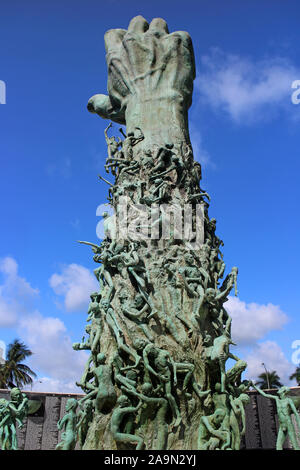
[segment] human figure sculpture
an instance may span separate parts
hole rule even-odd
[[[95,400],[95,409],[100,413],[106,413],[110,411],[116,403],[117,397],[112,381],[112,364],[105,364],[106,357],[104,353],[99,353],[97,356],[97,361],[92,371],[94,379],[93,383],[86,383],[86,387],[87,391],[90,390],[81,400],[80,403],[83,403],[92,399],[93,397]]]
[[[167,272],[167,279],[166,286],[170,296],[171,301],[170,306],[171,309],[171,305],[175,312],[175,316],[188,328],[188,332],[191,333],[193,329],[192,325],[186,316],[182,313],[181,298],[180,292],[179,287],[180,289],[180,284],[177,276],[178,274],[178,270],[177,266],[173,264],[168,261],[166,261],[163,265],[164,270]]]
[[[233,285],[235,286],[235,296],[239,295],[238,294],[237,285],[237,281],[238,269],[237,267],[233,267],[230,273],[226,276],[220,289],[222,291],[228,290],[229,286],[231,286],[230,288],[230,290]]]
[[[90,303],[88,313],[88,321],[92,321],[90,325],[87,325],[85,329],[89,336],[87,341],[83,336],[81,343],[73,343],[73,350],[91,350],[92,355],[96,356],[99,351],[100,339],[101,335],[103,331],[103,316],[100,304],[99,298],[99,294],[94,292],[91,296],[92,300]]]
[[[211,277],[213,278],[214,284],[215,289],[218,289],[218,284],[219,280],[223,277],[226,265],[225,264],[223,260],[219,258],[219,251],[215,248],[211,248],[209,261],[210,267]]]
[[[184,257],[185,262],[185,266],[179,270],[182,277],[185,285],[188,291],[192,296],[199,292],[199,290],[195,285],[201,286],[201,292],[203,291],[202,282],[204,283],[203,286],[206,287],[209,281],[209,275],[205,269],[201,267],[195,265],[193,256],[188,252]],[[192,288],[191,286],[192,283]]]
[[[247,366],[246,362],[240,359],[233,365],[233,367],[226,371],[226,387],[234,397],[237,392],[239,396],[239,394],[244,392],[249,389],[250,383],[249,381],[241,381],[241,375],[245,370]]]
[[[134,370],[130,369],[132,370],[127,370],[124,376],[124,372],[115,374],[115,379],[117,383],[122,385],[121,390],[123,385],[123,390],[129,391],[136,391],[137,383],[137,374]]]
[[[172,382],[175,386],[177,382],[176,365],[168,351],[157,348],[154,344],[151,343],[146,345],[143,351],[143,357],[145,366],[151,374],[153,374],[162,385],[163,385],[164,389],[165,396],[169,403],[174,417],[174,427],[178,427],[181,421],[181,417],[180,412],[175,399],[172,393]],[[149,359],[149,355],[154,356],[154,360],[155,370],[150,364]]]
[[[160,147],[153,159],[157,162],[152,170],[153,173],[156,174],[163,172],[168,169],[168,168],[171,164],[171,158],[174,154],[173,150],[174,144],[170,143],[166,143],[165,146]]]
[[[135,350],[127,345],[124,339],[124,336],[121,328],[117,320],[115,312],[111,306],[109,301],[106,298],[101,301],[101,306],[103,310],[106,321],[116,340],[117,344],[118,350],[126,353],[130,356],[133,356],[136,361],[138,357]]]
[[[11,413],[9,407],[9,402],[5,399],[1,398],[0,401],[0,437],[1,449],[3,450],[16,448],[15,442],[16,440],[16,435],[13,431],[13,428],[11,427],[12,421]]]
[[[208,284],[209,280],[209,275],[204,268],[195,265],[193,256],[188,252],[184,257],[185,262],[185,266],[179,269],[180,276],[189,295],[195,298],[191,321],[195,329],[199,331],[199,321],[205,321],[206,315],[201,317],[201,309],[203,305],[204,299],[204,287]],[[203,314],[203,308],[202,311]]]
[[[217,222],[215,218],[211,218],[210,220],[206,219],[205,228],[206,226],[206,238],[210,240],[212,248],[215,248],[219,250],[220,246],[222,246],[224,245],[223,241],[218,238],[215,233],[216,229],[216,222]]]
[[[150,307],[148,303],[146,303],[144,298],[141,294],[137,294],[132,302],[128,305],[122,303],[121,307],[123,314],[136,323],[141,329],[147,338],[152,342],[154,338],[147,324],[147,315],[148,314],[144,315],[145,313],[150,311]]]
[[[224,301],[226,298],[232,287],[230,283],[225,291],[220,291],[219,289],[209,288],[205,289],[207,290],[200,289],[200,296],[197,311],[195,312],[195,316],[200,322],[204,323],[207,317],[210,319],[218,335],[222,335],[224,330],[228,334],[230,334],[232,320],[223,306]]]
[[[93,311],[91,311],[88,317],[88,321],[91,320],[91,327],[89,332],[90,338],[89,337],[90,348],[93,354],[95,352],[98,347],[99,342],[101,335],[103,331],[103,317],[100,304],[101,300],[96,302],[94,302]]]
[[[1,446],[2,450],[18,450],[18,445],[16,431],[17,424],[19,428],[23,427],[23,422],[28,412],[28,397],[17,387],[11,388],[10,397],[10,401],[3,399],[0,400],[0,438]]]
[[[89,427],[94,415],[93,410],[93,403],[91,400],[87,400],[81,407],[79,402],[80,410],[78,414],[78,421],[77,426],[79,445],[80,443],[80,448],[82,449],[85,442]]]
[[[250,403],[250,398],[248,394],[242,393],[237,397],[229,396],[230,406],[231,406],[229,422],[230,422],[231,434],[231,446],[232,450],[239,450],[240,448],[241,438],[245,433],[246,428],[245,405]],[[240,431],[240,421],[242,425],[242,427]]]
[[[20,402],[16,403],[17,402],[12,403],[12,402],[5,399],[0,399],[0,441],[2,450],[18,450],[18,446],[16,428],[17,423],[19,428],[23,427],[22,421],[24,418],[23,412],[22,412],[25,407],[25,403],[27,404],[28,399],[21,408],[20,406]]]
[[[111,365],[111,381],[120,400],[110,412],[112,435],[122,448],[141,448],[151,440],[155,448],[197,448],[194,425],[207,410],[212,413],[218,409],[217,400],[226,402],[225,417],[219,426],[216,415],[210,425],[222,434],[208,437],[208,448],[230,448],[228,442],[230,405],[228,395],[236,399],[243,393],[237,369],[228,378],[224,363],[233,356],[229,353],[231,318],[223,306],[232,287],[236,285],[236,272],[232,272],[220,286],[226,267],[220,249],[224,242],[216,236],[216,220],[209,217],[210,195],[200,187],[202,165],[194,159],[188,128],[188,109],[191,104],[195,66],[192,43],[188,34],[181,31],[169,33],[165,20],[156,17],[149,23],[139,15],[130,22],[128,29],[110,29],[105,36],[106,57],[108,69],[108,96],[96,95],[89,100],[88,110],[127,127],[122,138],[109,138],[109,125],[105,132],[108,154],[105,167],[115,178],[111,181],[99,178],[107,184],[108,198],[119,224],[109,228],[109,216],[104,216],[105,235],[100,247],[93,246],[94,260],[98,265],[94,272],[99,283],[99,294],[91,304],[87,333],[89,337],[76,344],[78,349],[91,349],[91,354],[82,379],[83,389],[89,397],[95,410],[92,426],[95,435],[88,433],[85,448],[107,448],[111,443],[106,425],[109,417],[100,416],[96,406],[96,388],[101,389],[100,381],[95,376],[97,369]],[[174,209],[179,206],[185,220],[184,239],[177,236],[182,231]],[[108,358],[99,365],[96,357],[104,352]],[[211,336],[211,341],[204,345],[205,329]],[[197,238],[201,232],[202,242]],[[99,316],[99,330],[96,320]]]
[[[220,372],[221,380],[221,392],[225,392],[226,380],[226,376],[225,365],[226,361],[230,358],[237,361],[240,359],[229,351],[229,345],[235,345],[228,334],[225,331],[223,334],[215,338],[212,346],[206,348],[205,355],[208,362],[209,366],[218,366]]]
[[[212,415],[208,416],[202,416],[200,419],[200,423],[198,433],[198,450],[224,450],[229,448],[230,444],[230,434],[229,430],[223,427],[224,420],[226,416],[224,409],[217,408]]]
[[[129,252],[122,252],[119,256],[122,263],[124,267],[128,272],[128,274],[134,278],[137,284],[139,292],[143,298],[148,304],[152,311],[151,315],[155,314],[155,308],[151,299],[147,292],[147,288],[150,284],[148,274],[143,262],[138,254],[138,244],[134,242],[131,242]]]
[[[300,450],[300,447],[297,438],[294,425],[292,421],[292,415],[294,415],[298,426],[300,429],[300,418],[298,412],[294,403],[292,399],[287,396],[290,390],[287,386],[281,387],[278,391],[278,396],[274,395],[268,394],[263,391],[254,384],[252,382],[252,386],[263,396],[270,399],[275,401],[277,409],[277,413],[279,426],[276,444],[276,450],[283,450],[283,446],[285,441],[288,436],[295,451],[296,450]]]
[[[76,414],[77,406],[78,408],[78,403],[76,399],[71,398],[67,400],[65,411],[66,411],[64,416],[59,420],[57,424],[58,430],[64,430],[61,436],[61,442],[58,443],[55,450],[73,450],[75,449],[78,433],[77,428],[78,418]]]
[[[111,431],[113,439],[118,443],[136,443],[136,450],[141,450],[144,444],[143,439],[137,435],[128,433],[126,433],[121,430],[124,419],[128,415],[134,414],[138,411],[142,404],[140,400],[137,406],[132,406],[129,399],[126,395],[120,395],[117,401],[117,406],[114,410],[112,414],[111,421]]]
[[[181,187],[181,184],[185,174],[185,167],[178,156],[174,155],[171,158],[170,164],[171,164],[166,170],[152,176],[151,176],[149,180],[152,181],[158,178],[161,178],[169,173],[174,170],[176,171],[176,175],[177,177],[175,182],[176,186]],[[154,167],[153,172],[155,169]]]
[[[99,262],[101,262],[102,263],[100,267],[94,270],[94,273],[96,277],[100,284],[100,291],[104,290],[106,285],[110,286],[109,287],[109,290],[107,296],[109,300],[111,299],[115,290],[115,288],[110,270],[111,270],[110,259],[111,255],[110,257],[107,249],[107,251],[103,253],[99,257]],[[116,242],[112,242],[113,245]]]
[[[157,435],[156,444],[153,449],[156,450],[161,450],[165,449],[168,433],[168,425],[166,421],[166,416],[168,409],[168,402],[165,398],[161,397],[156,397],[155,392],[151,383],[145,382],[142,386],[142,393],[139,393],[134,390],[121,387],[122,390],[130,395],[132,395],[137,398],[144,402],[149,406],[154,406],[158,409],[156,413],[156,419]]]
[[[119,150],[122,146],[122,140],[118,136],[118,140],[114,137],[108,137],[108,130],[112,127],[112,123],[109,123],[109,124],[104,131],[105,139],[107,144],[108,152],[108,158],[111,158],[120,154],[120,150]]]

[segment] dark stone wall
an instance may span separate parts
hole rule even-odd
[[[54,450],[56,445],[60,440],[60,433],[57,428],[57,421],[64,415],[66,402],[68,398],[72,398],[79,399],[84,395],[30,392],[24,391],[30,400],[39,400],[42,404],[38,411],[25,420],[23,429],[17,429],[18,444],[20,450]],[[243,439],[242,446],[243,449],[275,449],[278,426],[275,401],[264,398],[255,391],[248,392],[252,401],[246,407],[246,433]],[[290,394],[299,398],[300,405],[300,387],[293,387]],[[9,390],[0,390],[0,398],[4,398],[9,399]],[[300,430],[297,428],[299,440],[300,443]],[[275,394],[275,389],[267,392]],[[290,448],[288,440],[285,447]]]
[[[65,405],[68,398],[73,398],[77,399],[82,398],[83,395],[32,392],[24,391],[29,399],[30,400],[39,400],[42,404],[36,413],[28,416],[24,423],[24,427],[17,430],[18,446],[20,450],[54,450],[60,439],[61,432],[58,431],[57,426],[57,422],[65,414]],[[9,400],[10,394],[8,390],[0,389],[0,398],[5,398]]]
[[[242,444],[242,448],[247,449],[276,449],[276,441],[278,430],[278,422],[275,401],[266,398],[254,391],[249,392],[251,402],[245,407],[246,415],[246,432]],[[300,397],[300,387],[292,387],[291,389],[290,396],[299,397],[296,404],[299,411]],[[300,431],[295,424],[295,426],[297,431],[299,444],[300,442]],[[276,390],[268,390],[267,394],[276,394]],[[287,448],[292,447],[287,439],[285,446]]]

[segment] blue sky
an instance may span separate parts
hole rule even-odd
[[[106,202],[106,184],[98,182],[97,175],[101,170],[106,152],[103,131],[107,123],[86,111],[86,103],[93,94],[106,92],[106,68],[103,35],[110,28],[127,28],[131,17],[141,14],[149,21],[155,17],[164,17],[171,31],[184,30],[189,31],[194,44],[197,72],[192,106],[190,110],[190,128],[195,157],[203,164],[203,187],[211,194],[210,216],[218,219],[218,235],[225,241],[224,256],[228,271],[234,264],[239,267],[239,299],[230,298],[228,308],[233,318],[233,335],[239,346],[236,351],[249,362],[248,374],[252,377],[263,371],[262,362],[271,370],[276,369],[284,382],[289,384],[288,377],[295,367],[292,363],[292,342],[300,338],[299,319],[300,294],[298,285],[299,199],[299,148],[300,106],[291,102],[292,82],[300,79],[299,1],[229,1],[172,0],[146,2],[110,0],[101,1],[31,1],[12,1],[1,7],[0,56],[0,79],[6,83],[6,104],[0,104],[1,212],[0,253],[0,340],[6,344],[18,336],[36,352],[30,362],[38,373],[40,382],[33,384],[36,390],[71,391],[81,374],[86,356],[72,350],[71,343],[81,339],[84,329],[89,294],[95,287],[92,256],[89,249],[75,243],[79,239],[96,241],[97,206]]]

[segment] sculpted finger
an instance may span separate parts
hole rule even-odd
[[[106,32],[104,36],[104,40],[106,53],[108,53],[112,50],[118,49],[121,45],[124,37],[127,31],[124,29],[111,29]]]
[[[166,34],[169,34],[169,32],[167,24],[165,20],[161,18],[154,18],[151,22],[149,28],[149,33],[152,32],[150,33],[154,34],[159,37]]]
[[[148,30],[149,26],[148,22],[140,15],[135,17],[130,21],[128,28],[128,33],[131,33],[142,34],[146,32]]]
[[[118,109],[114,108],[109,97],[109,96],[101,94],[96,94],[89,99],[87,106],[88,111],[92,112],[97,114],[104,119],[109,119],[120,124],[125,124],[125,109]]]

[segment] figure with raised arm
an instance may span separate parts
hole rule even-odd
[[[252,383],[252,386],[263,396],[270,399],[275,401],[277,409],[277,412],[279,427],[277,438],[276,447],[277,450],[283,450],[283,446],[285,441],[288,436],[295,451],[296,450],[300,450],[300,446],[298,442],[294,425],[292,419],[292,415],[294,415],[297,424],[300,429],[300,418],[298,412],[294,403],[292,399],[287,396],[290,391],[290,389],[286,386],[281,387],[278,391],[278,396],[265,393],[265,392]]]
[[[117,406],[114,410],[112,414],[111,421],[111,432],[113,437],[116,442],[123,443],[136,443],[136,450],[141,450],[144,444],[143,439],[135,434],[128,433],[122,432],[122,426],[125,416],[129,414],[135,414],[143,404],[140,400],[137,406],[132,406],[129,399],[126,395],[120,395],[117,401]]]

